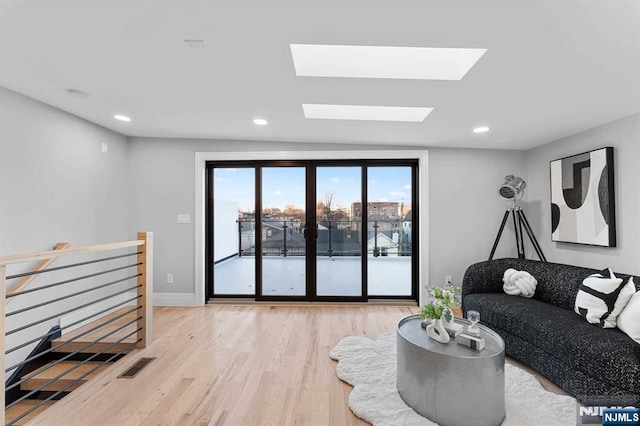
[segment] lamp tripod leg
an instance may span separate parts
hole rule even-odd
[[[524,227],[540,260],[544,262],[548,262],[546,258],[542,251],[541,247],[538,242],[528,221],[524,212],[524,211],[520,210],[519,212],[520,221],[524,223]]]
[[[488,260],[492,260],[494,256],[496,250],[500,239],[506,224],[509,215],[510,209],[509,209],[505,211],[500,227],[495,240]]]
[[[521,228],[519,228],[519,217],[515,208],[512,212],[514,228],[514,234],[516,242],[518,258],[523,259],[524,257],[523,245],[521,242],[522,238],[521,237]]]
[[[521,258],[525,259],[526,258],[524,241],[524,236],[522,220],[520,215],[521,211],[519,207],[516,212],[516,214],[518,217],[518,234],[520,245],[521,250],[520,255],[521,253]]]

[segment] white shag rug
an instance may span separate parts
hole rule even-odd
[[[428,426],[436,424],[421,416],[407,406],[398,393],[396,386],[396,336],[392,333],[383,333],[375,341],[362,336],[350,336],[343,339],[330,351],[330,357],[338,362],[336,369],[338,378],[355,387],[349,396],[349,406],[355,415],[377,426],[413,425]],[[543,425],[547,426],[575,424],[576,418],[576,400],[572,397],[559,395],[546,391],[534,376],[515,366],[506,363],[505,368],[506,417],[503,426],[534,426]]]

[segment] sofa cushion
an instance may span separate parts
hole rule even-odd
[[[616,329],[602,329],[586,322],[578,315],[573,312],[534,299],[516,298],[500,293],[478,293],[467,295],[463,301],[466,310],[478,310],[481,315],[481,322],[491,328],[503,329],[541,349],[556,358],[564,360],[570,367],[617,387],[626,389],[635,394],[640,394],[640,383],[637,379],[640,375],[640,346],[625,334]],[[509,355],[509,346],[505,348]]]

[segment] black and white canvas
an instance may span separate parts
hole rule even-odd
[[[613,172],[613,147],[608,147],[552,161],[550,162],[551,193],[552,241],[612,247],[616,246],[615,212],[614,203]]]

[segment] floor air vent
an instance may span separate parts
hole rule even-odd
[[[130,367],[117,377],[119,378],[133,378],[154,360],[157,359],[154,357],[143,357],[137,361]]]

